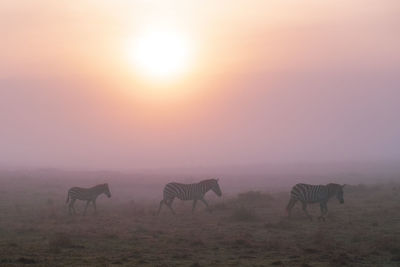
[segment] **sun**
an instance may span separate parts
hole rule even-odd
[[[131,52],[130,58],[136,69],[141,75],[149,78],[161,80],[172,79],[177,77],[187,71],[190,57],[190,46],[188,38],[179,32],[166,29],[151,29],[140,34],[135,38]]]

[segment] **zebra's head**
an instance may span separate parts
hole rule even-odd
[[[102,186],[104,186],[104,194],[107,195],[108,199],[109,198],[111,197],[111,193],[109,189],[109,187],[107,183],[106,183]]]
[[[222,194],[220,187],[218,183],[218,179],[211,179],[212,186],[211,189],[216,195],[220,197]]]
[[[329,194],[329,197],[337,196],[336,197],[341,204],[345,203],[344,202],[343,193],[343,189],[345,185],[342,185],[334,183],[331,183],[327,185]]]

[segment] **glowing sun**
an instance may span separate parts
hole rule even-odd
[[[187,70],[190,54],[190,47],[188,39],[179,33],[163,29],[165,30],[155,30],[147,31],[141,34],[135,39],[131,52],[131,59],[137,70],[150,78],[165,79],[175,78]]]

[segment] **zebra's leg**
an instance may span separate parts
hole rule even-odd
[[[291,216],[291,211],[295,204],[296,204],[297,200],[292,198],[289,201],[289,202],[286,209],[288,217],[290,218]]]
[[[72,215],[72,206],[71,205],[73,201],[72,199],[68,206],[69,215]]]
[[[194,199],[193,201],[192,212],[193,214],[197,203],[197,199]]]
[[[96,215],[97,213],[97,211],[96,200],[91,201],[93,202],[94,212]]]
[[[174,199],[170,199],[172,200],[167,201],[169,202],[165,201],[166,204],[169,208],[173,214],[174,215],[176,215],[175,211],[173,210],[172,205]]]
[[[321,214],[318,218],[318,220],[322,220],[325,221],[324,215],[325,213],[325,207],[324,203],[321,202],[320,205]]]
[[[83,215],[85,216],[86,214],[87,209],[90,202],[91,202],[89,199],[86,203],[86,204]]]
[[[69,214],[72,214],[71,210],[72,212],[73,210],[73,214],[76,214],[75,207],[74,209],[74,204],[76,200],[77,199],[72,199],[69,204]]]
[[[201,201],[206,205],[207,209],[210,213],[212,212],[208,204],[204,198],[201,198]]]
[[[324,214],[325,216],[328,212],[327,203],[324,203],[324,208],[325,210]]]
[[[328,211],[327,204],[326,202],[322,203],[321,204],[321,216],[320,216],[323,221],[325,221],[325,215],[326,215]]]
[[[77,199],[74,199],[72,205],[72,207],[74,215],[76,215],[76,210],[74,204],[76,200]]]
[[[162,208],[162,206],[164,203],[164,199],[160,201],[159,209],[158,210],[157,215],[159,215]]]
[[[307,203],[306,202],[302,202],[302,208],[305,213],[310,220],[312,221],[312,216],[308,213],[307,208]]]

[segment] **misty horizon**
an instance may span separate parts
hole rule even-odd
[[[383,161],[400,161],[400,124],[397,119],[400,113],[399,46],[398,1],[351,1],[345,5],[335,1],[319,1],[288,3],[275,1],[249,4],[245,1],[216,3],[208,1],[200,6],[194,2],[184,4],[172,1],[171,5],[149,1],[106,3],[69,3],[49,4],[49,0],[42,0],[36,5],[26,3],[25,8],[7,0],[2,4],[0,30],[2,36],[0,72],[0,164],[12,166],[91,169],[183,168],[197,166],[242,165],[265,163]],[[158,55],[152,42],[159,37],[169,50]],[[144,40],[141,50],[144,62],[137,62],[137,43]],[[158,35],[160,23],[169,27],[165,34]],[[179,54],[185,45],[189,54]],[[164,71],[165,77],[156,76]]]

